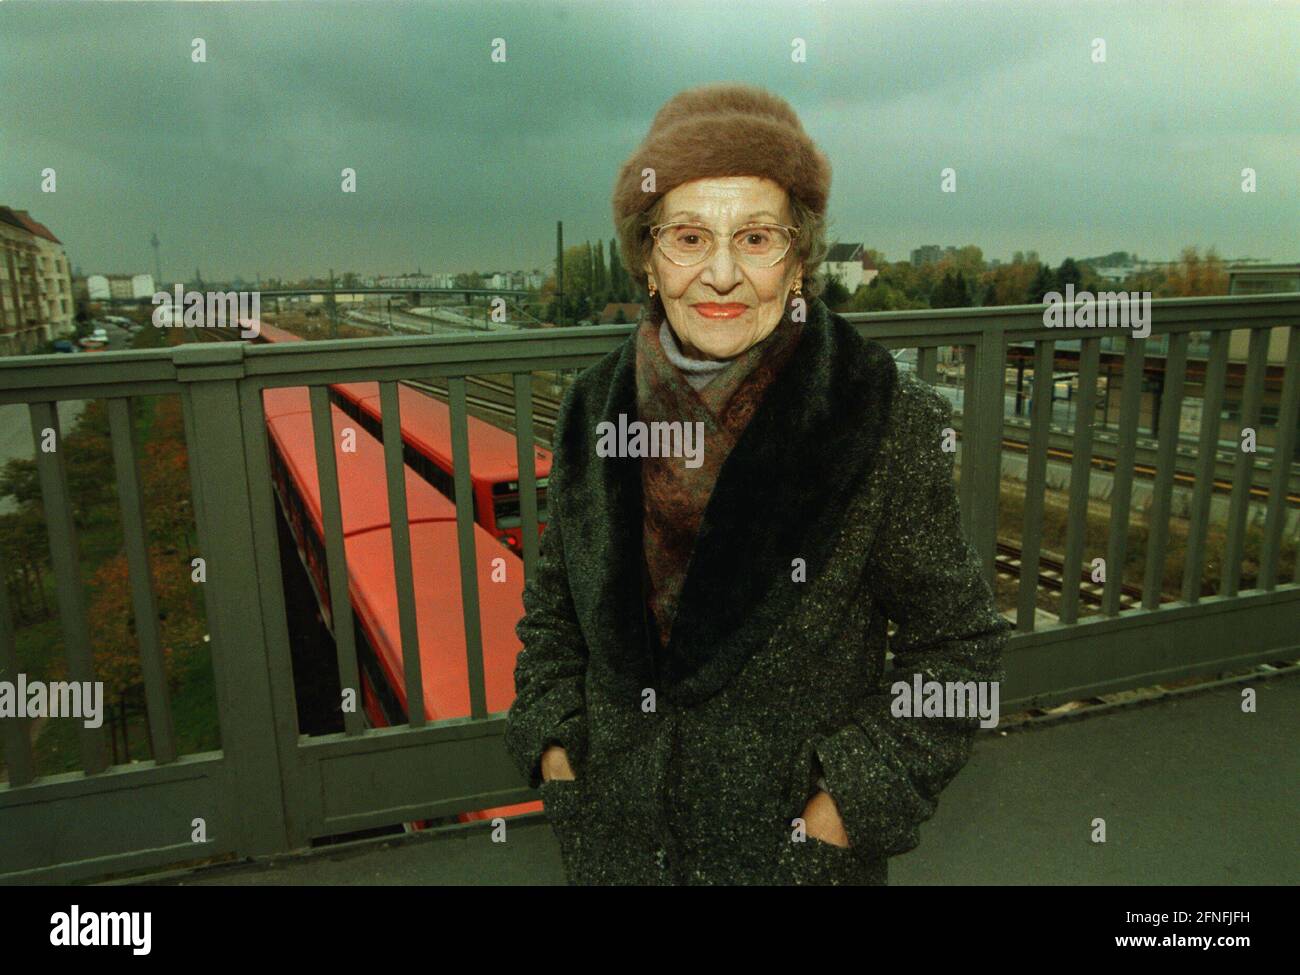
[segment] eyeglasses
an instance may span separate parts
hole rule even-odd
[[[736,230],[730,237],[732,252],[738,260],[751,267],[766,268],[774,266],[784,258],[798,232],[798,228],[772,224],[750,224]],[[711,257],[715,250],[717,235],[709,228],[691,223],[667,223],[651,227],[650,232],[662,253],[675,264],[686,267],[697,265]]]

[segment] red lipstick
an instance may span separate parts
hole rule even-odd
[[[748,309],[747,305],[740,303],[719,304],[715,303],[699,303],[691,306],[695,311],[703,317],[713,319],[728,319],[738,317]]]

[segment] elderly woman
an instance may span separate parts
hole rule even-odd
[[[913,849],[942,789],[968,760],[974,729],[970,716],[897,716],[887,681],[995,681],[1009,625],[995,610],[977,558],[960,533],[950,454],[941,447],[952,409],[929,385],[897,371],[893,358],[816,300],[814,273],[823,256],[830,168],[787,103],[760,88],[711,84],[676,95],[659,111],[646,138],[619,173],[613,203],[627,266],[650,295],[650,310],[626,343],[580,375],[562,402],[554,437],[548,520],[535,577],[527,587],[506,745],[522,773],[540,790],[571,883],[887,883],[887,858]],[[703,450],[689,454],[691,438],[631,435],[638,423],[703,434]],[[885,678],[886,642],[894,653],[894,671]]]

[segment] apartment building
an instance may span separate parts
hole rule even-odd
[[[72,294],[71,269],[61,242],[47,227],[32,218],[27,211],[0,206],[0,354],[22,354],[49,340],[75,333],[75,305]]]

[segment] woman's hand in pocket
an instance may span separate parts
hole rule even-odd
[[[541,761],[541,772],[543,781],[549,781],[554,779],[565,780],[575,780],[575,775],[568,760],[567,753],[564,748],[553,744],[544,751]]]
[[[802,815],[805,825],[806,835],[831,845],[848,848],[850,843],[837,807],[831,795],[823,790],[819,790],[807,803]]]

